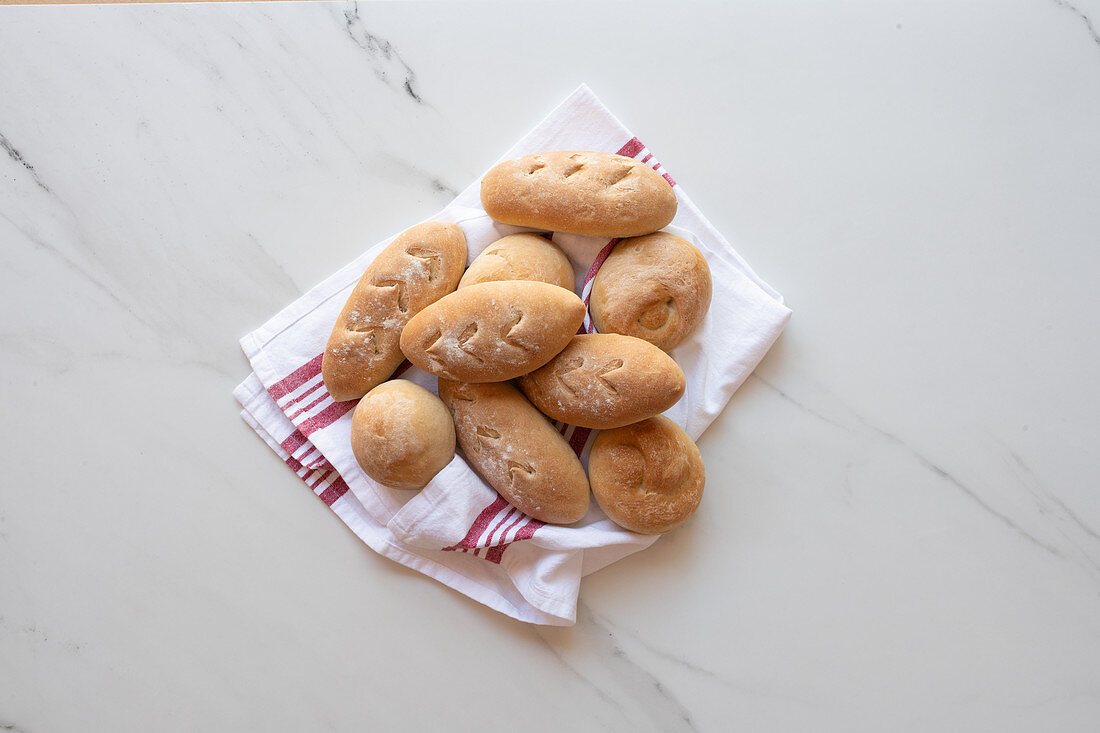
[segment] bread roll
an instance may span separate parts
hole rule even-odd
[[[695,512],[701,500],[705,481],[704,467],[698,447],[679,426],[664,416],[657,416],[620,428],[600,432],[593,443],[589,460],[589,474],[593,493],[598,504],[612,521],[627,529],[644,534],[658,534],[667,532],[681,524]]]
[[[589,486],[583,467],[563,437],[515,388],[506,382],[471,384],[439,379],[439,394],[453,415],[458,442],[468,461],[500,495],[522,512],[543,522],[565,524],[576,522],[586,514],[589,504]]]
[[[394,489],[416,490],[422,488],[451,461],[455,453],[455,433],[450,414],[440,399],[424,388],[409,381],[399,379],[385,382],[375,387],[360,400],[353,414],[351,440],[353,453],[365,473],[379,483]]]
[[[644,163],[611,153],[576,151],[555,151],[529,155],[501,163],[489,171],[482,180],[481,199],[484,210],[496,221],[520,226],[606,238],[639,236],[656,231],[669,224],[675,216],[677,205],[674,191],[665,179]]]
[[[522,233],[504,237],[493,243],[474,259],[462,277],[458,288],[485,282],[498,281],[527,280],[546,282],[573,291],[575,281],[574,273],[568,258],[559,248],[546,238],[535,234]]]
[[[621,427],[663,412],[679,400],[685,389],[685,376],[673,359],[654,345],[637,338],[614,334],[586,334],[574,336],[569,345],[546,365],[518,379],[520,388],[537,408],[552,419],[583,427],[603,429]]]
[[[322,373],[325,386],[336,401],[357,399],[389,377],[405,358],[398,347],[401,331],[410,318],[426,306],[455,289],[464,269],[467,255],[465,236],[454,223],[430,222],[415,226],[401,234],[375,258],[351,293],[333,329],[322,359]]]
[[[583,302],[573,293],[557,286],[534,281],[501,281],[472,285],[448,295],[421,311],[408,322],[400,338],[400,346],[406,357],[418,367],[433,374],[458,381],[479,383],[509,380],[542,366],[563,349],[584,319],[585,309]]]
[[[592,319],[598,331],[618,333],[642,338],[667,351],[684,341],[702,321],[709,307],[712,288],[710,271],[704,255],[689,242],[671,233],[658,232],[646,236],[623,240],[617,244],[600,268],[593,281],[589,305]]]

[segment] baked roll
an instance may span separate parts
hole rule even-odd
[[[452,413],[458,442],[469,463],[497,492],[520,511],[543,522],[565,524],[576,522],[586,514],[590,499],[589,485],[582,464],[563,437],[516,389],[506,382],[474,384],[439,379],[439,394]]]
[[[459,227],[452,223],[430,222],[415,226],[401,234],[375,258],[352,291],[330,335],[322,360],[322,377],[329,392],[336,401],[356,400],[390,377],[404,359],[398,342],[405,325],[417,312],[455,289],[462,275],[467,255],[465,238]]]
[[[546,238],[535,234],[522,233],[503,237],[493,243],[474,259],[460,280],[459,288],[484,282],[522,280],[542,281],[573,291],[575,278],[572,266],[567,256],[552,242]]]
[[[616,154],[581,151],[554,151],[525,156],[498,164],[484,176],[481,186],[481,202],[486,213],[496,221],[526,227],[604,238],[640,236],[656,231],[669,224],[675,216],[677,205],[675,193],[667,181],[646,164]]]
[[[644,534],[658,534],[668,532],[686,521],[696,510],[701,500],[705,482],[705,470],[698,448],[688,435],[674,422],[662,416],[655,417],[620,428],[600,432],[593,443],[589,460],[589,476],[593,494],[598,504],[612,521],[627,529]]]
[[[685,374],[670,356],[655,346],[641,339],[615,334],[585,334],[574,336],[567,347],[543,367],[519,378],[518,383],[523,392],[539,410],[552,419],[581,427],[605,429],[624,426],[663,412],[676,403],[685,392]]]
[[[573,292],[547,283],[528,281],[500,281],[483,283],[463,288],[442,298],[419,313],[409,321],[400,337],[400,346],[406,357],[418,367],[437,376],[459,381],[476,383],[505,381],[534,370],[550,360],[567,345],[584,319],[585,305]]]
[[[712,290],[710,270],[702,253],[687,240],[667,232],[658,232],[646,236],[622,240],[617,244],[600,268],[592,283],[589,306],[593,323],[601,333],[612,332],[641,338],[668,352],[690,336],[702,321],[709,307]]]
[[[353,454],[365,473],[379,483],[394,489],[411,490],[421,489],[454,458],[456,439],[450,413],[441,400],[425,388],[406,380],[396,379],[377,385],[360,400],[353,413],[351,439]]]

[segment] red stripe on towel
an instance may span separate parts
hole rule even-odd
[[[307,412],[315,407],[323,401],[331,397],[325,389],[321,389],[321,394],[304,406],[296,410],[292,413],[287,413],[288,418],[292,420],[302,414]],[[284,412],[286,412],[286,408],[284,408]],[[314,392],[309,393],[313,394]]]
[[[285,439],[281,442],[281,446],[288,454],[292,454],[296,451],[306,442],[306,438],[300,431],[296,429]]]
[[[348,491],[348,487],[343,478],[338,476],[335,481],[320,494],[320,498],[326,505],[331,507],[334,502],[341,497]]]
[[[268,392],[277,401],[320,374],[323,354],[319,354],[268,388]]]
[[[600,250],[585,276],[583,285],[586,285],[592,281],[614,248],[620,240],[618,239],[612,239]]]
[[[299,424],[299,430],[307,437],[317,431],[330,425],[345,414],[355,408],[357,400],[342,402],[336,402],[326,407],[315,415],[305,420]]]
[[[489,547],[493,545],[493,537],[515,514],[520,513],[514,507],[510,507],[508,511],[490,531],[484,543],[479,543],[486,547]]]
[[[638,138],[634,137],[620,148],[617,154],[622,155],[626,157],[633,158],[645,148],[645,147]]]
[[[493,518],[508,504],[500,495],[488,506],[482,510],[471,526],[464,538],[456,544],[442,549],[446,551],[475,548],[478,539]]]
[[[570,446],[579,458],[585,446],[592,431],[590,428],[585,428],[577,427],[569,440]]]
[[[545,525],[545,523],[529,517],[529,521],[516,532],[516,535],[513,541],[521,541],[529,539],[533,537],[536,531]]]

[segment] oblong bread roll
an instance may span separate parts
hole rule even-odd
[[[335,400],[344,401],[360,398],[377,385],[389,378],[404,358],[399,346],[400,335],[405,325],[417,312],[455,289],[462,275],[467,255],[465,238],[459,227],[452,223],[430,222],[412,227],[401,234],[375,258],[352,291],[331,333],[322,360],[322,375],[326,388]]]
[[[583,302],[572,292],[548,283],[529,281],[501,281],[477,284],[457,290],[424,309],[409,321],[400,337],[400,346],[406,357],[418,367],[437,376],[464,382],[494,382],[512,379],[542,366],[563,349],[583,321],[585,310]]]
[[[582,427],[604,429],[620,427],[659,414],[674,405],[684,393],[686,384],[684,373],[672,358],[659,348],[641,339],[615,334],[585,334],[574,336],[567,347],[545,365],[517,380],[520,388],[536,407],[551,419]]]
[[[455,452],[455,432],[450,413],[441,400],[425,388],[406,380],[396,379],[382,383],[371,390],[360,400],[353,413],[351,439],[353,454],[365,473],[379,483],[394,489],[411,490],[421,489],[453,459]]]
[[[667,232],[658,232],[646,236],[622,240],[617,244],[603,263],[593,281],[589,305],[593,322],[600,333],[612,332],[641,338],[667,351],[684,341],[702,321],[709,307],[712,290],[711,274],[704,255],[687,240]]]
[[[676,423],[662,416],[657,416],[620,428],[599,432],[593,444],[589,459],[589,475],[593,494],[598,504],[612,521],[627,529],[644,534],[658,534],[668,532],[686,521],[696,510],[701,500],[705,482],[705,470],[699,450],[691,439]]]
[[[586,151],[553,151],[524,156],[498,164],[483,177],[481,187],[481,199],[484,210],[494,220],[507,224],[605,238],[640,236],[656,231],[669,224],[675,216],[677,205],[674,190],[663,177],[644,163],[616,154]]]
[[[529,280],[545,282],[573,291],[574,285],[574,272],[567,256],[554,244],[544,237],[534,234],[522,233],[503,237],[490,245],[472,261],[460,281],[459,288],[485,282],[498,281]]]
[[[544,522],[568,525],[582,518],[588,510],[590,498],[588,481],[581,463],[561,434],[516,389],[506,382],[474,384],[439,379],[439,395],[452,413],[458,442],[469,463],[502,497],[525,514]]]

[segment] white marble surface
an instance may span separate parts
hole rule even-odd
[[[1100,289],[1100,4],[1094,0],[804,3],[359,4],[0,8],[0,274],[3,440],[10,462],[0,489],[0,731],[57,731],[550,730],[675,731],[1096,731],[1100,717]],[[229,391],[248,370],[235,339],[367,245],[435,211],[582,80],[655,151],[703,210],[796,311],[785,335],[700,443],[710,474],[703,511],[689,527],[584,581],[578,626],[544,630],[515,623],[372,553],[241,423]]]

